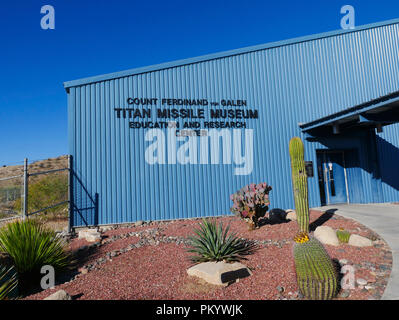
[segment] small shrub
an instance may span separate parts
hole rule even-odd
[[[347,243],[349,242],[350,234],[348,231],[341,229],[340,229],[336,231],[336,233],[338,240],[342,243]]]
[[[16,185],[12,185],[10,186],[5,186],[0,187],[0,203],[6,203],[10,201],[14,201],[20,197],[21,197],[21,186]]]
[[[195,263],[199,262],[216,261],[223,261],[230,262],[239,261],[242,259],[246,259],[245,256],[253,253],[256,247],[253,243],[239,238],[234,234],[229,233],[229,225],[224,229],[221,222],[218,226],[215,220],[209,221],[203,219],[199,229],[194,230],[196,236],[190,236],[189,238],[192,244],[192,248],[187,251],[196,254],[196,256],[190,256],[191,261]]]
[[[18,283],[18,282],[15,270],[13,267],[6,269],[8,268],[4,266],[0,266],[0,300],[3,300],[12,298],[15,294]]]
[[[20,289],[23,291],[33,286],[37,286],[41,277],[40,271],[43,265],[51,265],[57,271],[65,269],[68,265],[70,260],[70,256],[66,249],[63,239],[57,237],[55,232],[45,228],[34,220],[29,219],[24,221],[16,221],[8,224],[0,229],[0,250],[8,255],[12,260],[18,274]]]
[[[252,229],[258,226],[258,219],[264,216],[270,203],[269,198],[269,193],[273,188],[266,183],[260,183],[258,184],[253,184],[247,185],[242,188],[238,191],[230,196],[230,198],[233,202],[233,205],[230,210],[237,216],[249,222]]]
[[[30,184],[28,191],[28,210],[30,213],[53,205],[60,202],[66,201],[68,196],[68,179],[66,175],[49,175],[37,181]],[[63,212],[63,209],[67,207],[67,203],[47,210],[43,213],[49,213],[53,215],[59,212]],[[20,212],[21,210],[22,199],[20,198],[15,201],[14,208],[15,211]]]

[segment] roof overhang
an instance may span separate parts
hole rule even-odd
[[[313,136],[328,133],[338,134],[349,129],[367,127],[372,127],[377,128],[378,131],[382,130],[382,127],[388,125],[399,122],[399,91],[389,95],[370,101],[366,103],[349,108],[337,113],[332,114],[304,124],[299,125],[303,132]]]

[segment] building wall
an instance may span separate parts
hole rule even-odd
[[[399,201],[399,172],[398,167],[399,151],[398,147],[399,137],[399,125],[397,124],[384,127],[384,132],[377,135],[377,147],[380,165],[380,174],[382,202]]]
[[[70,87],[68,97],[70,152],[73,156],[75,173],[74,188],[75,212],[72,225],[121,223],[142,220],[171,219],[228,214],[231,203],[229,195],[248,183],[266,181],[274,188],[270,194],[271,208],[294,208],[291,185],[288,143],[291,137],[300,136],[304,139],[306,151],[305,158],[316,164],[316,150],[335,147],[357,148],[359,155],[358,161],[360,166],[347,169],[352,202],[398,201],[398,185],[390,177],[392,168],[382,167],[380,180],[368,168],[368,138],[363,137],[322,142],[306,141],[298,125],[354,106],[399,90],[399,24],[389,24],[384,26],[286,45],[163,69]],[[140,97],[205,99],[219,101],[223,99],[246,100],[249,108],[259,109],[259,119],[246,120],[247,126],[254,130],[254,161],[252,174],[246,175],[234,175],[235,164],[148,165],[143,157],[149,143],[145,141],[145,129],[129,129],[128,119],[117,119],[114,108],[124,108],[128,97]],[[378,136],[379,162],[393,163],[398,144],[399,128],[394,124]],[[321,205],[315,169],[315,178],[309,178],[309,194],[311,207]],[[93,209],[96,192],[99,196],[98,210]],[[374,190],[379,183],[382,192],[376,196]]]

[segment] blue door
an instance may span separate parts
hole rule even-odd
[[[319,184],[321,196],[322,200],[321,199],[322,204],[327,204],[348,203],[347,192],[347,186],[345,169],[344,160],[344,152],[340,152],[323,152],[318,155],[318,165],[320,169],[319,176]]]

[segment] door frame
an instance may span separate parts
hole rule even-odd
[[[346,169],[345,156],[345,149],[317,149],[316,152],[316,158],[317,160],[319,155],[320,156],[322,160],[323,181],[325,198],[325,205],[331,205],[329,187],[327,177],[326,158],[326,154],[329,153],[334,153],[338,154],[341,153],[343,162],[343,167],[345,182],[346,203],[350,204],[349,191],[347,173]],[[320,196],[321,198],[320,189],[319,191]]]

